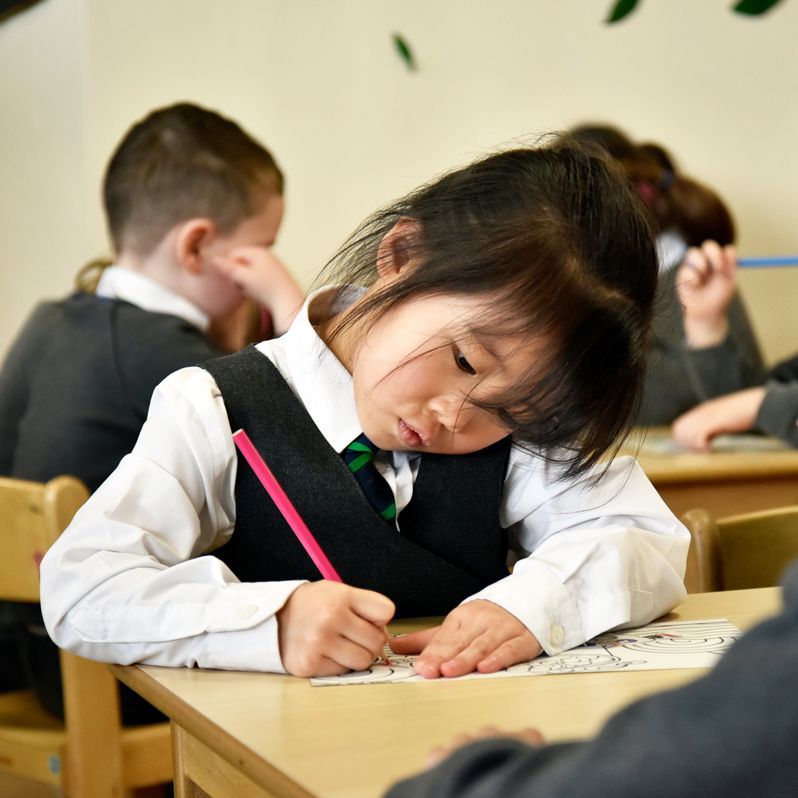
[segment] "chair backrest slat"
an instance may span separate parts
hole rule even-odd
[[[744,589],[778,585],[782,572],[789,562],[798,557],[798,505],[723,518],[715,520],[707,510],[695,509],[685,513],[682,519],[691,532],[691,544],[685,581],[689,592]]]
[[[45,484],[0,477],[0,533],[3,543],[3,552],[0,558],[0,600],[39,602],[39,565],[44,554],[88,496],[87,488],[78,480],[67,476],[57,478]]]

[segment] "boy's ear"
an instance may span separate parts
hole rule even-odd
[[[380,277],[388,277],[397,275],[417,257],[421,226],[419,222],[409,217],[401,217],[383,237],[378,247],[377,254],[377,269]]]
[[[196,275],[203,271],[203,252],[216,239],[217,229],[213,220],[206,218],[194,218],[181,223],[178,227],[175,238],[175,255],[179,263],[190,273]]]

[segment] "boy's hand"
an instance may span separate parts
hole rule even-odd
[[[248,297],[269,310],[272,316],[276,333],[281,334],[287,329],[304,300],[304,294],[284,264],[266,247],[245,246],[232,249],[216,260],[217,267],[237,285]]]
[[[687,448],[699,451],[708,451],[713,437],[719,434],[726,433],[744,432],[753,428],[766,391],[765,387],[755,387],[730,394],[704,402],[677,418],[672,425],[672,436],[677,443]]]
[[[473,734],[459,734],[450,744],[443,746],[437,746],[428,753],[426,764],[427,769],[434,767],[456,750],[463,746],[479,740],[499,737],[519,740],[533,746],[543,745],[544,740],[542,734],[536,729],[528,728],[515,732],[502,732],[494,726],[485,726]]]
[[[735,285],[737,266],[737,256],[733,246],[722,247],[714,241],[705,241],[700,248],[691,247],[676,275],[677,294],[684,310],[684,321],[686,337],[690,348],[703,348],[720,344],[728,333],[727,309],[735,294]]]
[[[389,641],[391,649],[398,654],[418,654],[414,665],[416,673],[426,678],[458,676],[473,672],[493,673],[516,663],[533,659],[543,651],[535,636],[513,615],[496,604],[485,600],[474,600],[455,608],[446,617],[441,626],[393,638]]]
[[[352,587],[328,580],[303,584],[295,590],[277,615],[280,652],[283,664],[288,673],[303,677],[336,675],[352,670],[366,669],[382,651],[387,637],[385,626],[393,616],[396,608],[387,597],[375,592]]]

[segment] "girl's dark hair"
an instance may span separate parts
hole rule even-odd
[[[174,225],[191,218],[204,217],[212,219],[223,233],[228,233],[258,210],[259,205],[272,193],[283,193],[283,175],[270,153],[232,121],[214,112],[187,102],[155,110],[128,131],[112,156],[106,171],[103,188],[104,204],[111,238],[116,252],[128,248],[140,254],[148,254]]]
[[[661,229],[674,229],[680,233],[688,246],[700,246],[704,241],[713,240],[722,245],[732,244],[735,240],[735,224],[730,211],[718,194],[706,185],[677,173],[667,190],[661,192],[658,224]]]
[[[674,230],[682,236],[688,246],[699,246],[705,241],[711,239],[723,245],[735,243],[735,226],[732,214],[720,196],[711,188],[681,173],[668,150],[656,142],[636,143],[615,126],[592,123],[575,126],[568,133],[587,147],[605,151],[619,163],[650,212],[657,231]]]
[[[494,412],[518,440],[543,449],[549,457],[565,463],[564,477],[576,475],[590,468],[626,434],[639,402],[657,272],[652,232],[642,205],[629,189],[627,180],[606,155],[592,152],[565,137],[558,137],[544,146],[497,153],[446,175],[371,216],[354,233],[322,272],[321,281],[368,286],[375,280],[379,241],[402,219],[414,233],[404,238],[405,255],[416,260],[398,279],[366,300],[346,322],[370,324],[401,302],[434,295],[480,295],[486,298],[484,313],[470,327],[478,336],[519,339],[535,353],[544,344],[524,378],[501,394],[475,404]]]
[[[571,138],[589,149],[604,151],[617,161],[635,155],[636,146],[629,136],[618,128],[610,125],[597,123],[585,123],[572,128],[567,132]]]

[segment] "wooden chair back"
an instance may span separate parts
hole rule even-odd
[[[689,511],[681,518],[691,533],[691,544],[688,559],[685,583],[689,592],[744,589],[777,585],[784,569],[790,561],[798,557],[798,505],[717,519],[706,510],[696,509]]]
[[[31,690],[0,695],[0,772],[59,786],[68,798],[102,798],[130,796],[133,789],[172,781],[172,767],[169,723],[127,728],[121,726],[117,682],[105,664],[60,651],[65,724],[44,712]],[[84,485],[73,477],[58,477],[44,484],[0,477],[0,600],[39,602],[39,564],[45,553],[89,495]]]

